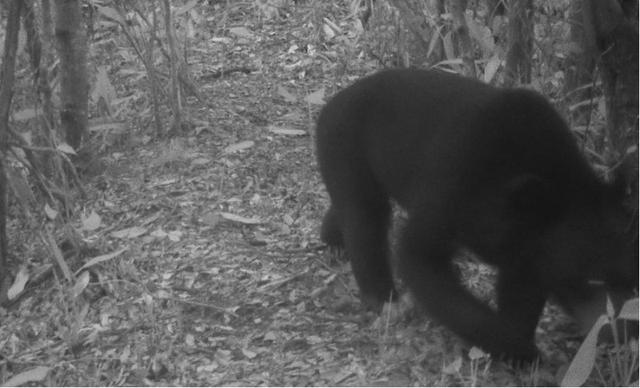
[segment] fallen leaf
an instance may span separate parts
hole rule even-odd
[[[106,123],[96,124],[89,126],[88,131],[93,132],[110,131],[115,134],[120,134],[125,132],[126,128],[124,124],[117,122],[110,122]]]
[[[331,27],[327,24],[323,24],[322,27],[322,29],[324,33],[327,40],[330,40],[334,38],[336,34],[335,33]]]
[[[207,225],[212,226],[213,226],[217,225],[220,221],[220,217],[218,213],[212,212],[208,212],[210,213],[205,213],[201,218],[202,222]]]
[[[90,275],[88,271],[83,271],[78,278],[75,283],[72,289],[72,294],[74,299],[81,295],[84,290],[87,286],[89,282],[90,278]]]
[[[325,101],[324,102],[325,90],[326,89],[322,88],[308,95],[303,99],[310,104],[320,105],[324,105]]]
[[[175,242],[179,242],[183,234],[181,231],[170,231],[168,234],[168,236],[169,240]]]
[[[217,362],[213,361],[208,363],[204,365],[201,365],[196,368],[196,371],[200,373],[204,372],[207,373],[213,372],[215,370],[220,366]]]
[[[233,214],[231,213],[221,212],[219,213],[221,217],[230,221],[237,222],[250,225],[255,224],[259,224],[263,221],[257,218],[249,218]]]
[[[97,256],[91,259],[76,271],[76,275],[77,274],[84,269],[88,268],[98,263],[106,261],[112,259],[116,257],[128,249],[124,248],[114,252],[108,254]]]
[[[101,225],[101,217],[94,211],[92,211],[90,215],[86,218],[82,219],[82,228],[83,230],[92,231],[98,229]]]
[[[323,284],[327,285],[331,283],[337,277],[337,273],[332,273],[332,274],[327,277],[327,278],[323,280]]]
[[[199,1],[195,0],[191,0],[184,5],[175,9],[174,17],[185,13],[189,11],[195,7]]]
[[[286,102],[293,103],[297,101],[297,99],[295,95],[294,95],[290,92],[284,87],[280,85],[278,85],[277,89],[277,93],[281,96],[283,97]]]
[[[28,269],[25,267],[21,267],[15,279],[13,284],[7,291],[7,296],[9,300],[12,300],[20,294],[23,290],[30,277],[29,276]]]
[[[3,383],[2,386],[19,386],[29,382],[38,382],[44,380],[51,368],[45,367],[40,366],[26,371],[14,376],[8,380]]]
[[[287,214],[286,213],[283,217],[283,219],[284,223],[288,225],[292,225],[295,221],[291,215]]]
[[[126,25],[126,21],[121,17],[119,13],[112,8],[97,5],[98,12],[108,19],[113,21],[121,25]]]
[[[152,232],[149,234],[153,237],[159,238],[163,238],[167,236],[168,235],[164,230],[160,229],[157,229]]]
[[[208,158],[200,157],[201,158],[197,158],[191,161],[191,165],[193,166],[197,166],[209,164],[212,161]]]
[[[252,147],[255,143],[252,141],[244,141],[230,145],[225,148],[223,152],[226,153],[232,153]]]
[[[119,358],[119,359],[122,364],[126,363],[128,361],[131,354],[131,345],[129,344],[127,344],[121,354]]]
[[[173,179],[168,179],[157,183],[152,186],[152,187],[156,187],[170,185],[177,182],[179,180],[175,178],[171,178]]]
[[[55,148],[60,151],[67,154],[76,155],[76,153],[74,149],[69,145],[65,143],[61,143]]]
[[[246,349],[242,349],[242,353],[249,359],[252,359],[256,357],[257,355],[258,354],[250,350]]]
[[[485,67],[484,76],[483,75],[484,80],[486,83],[490,83],[493,79],[498,70],[502,63],[498,55],[495,55],[491,58],[490,58]]]
[[[28,108],[18,111],[13,114],[13,119],[16,121],[26,121],[28,120],[36,117],[36,110],[33,108]]]
[[[273,133],[281,135],[298,136],[302,136],[307,134],[307,132],[303,130],[285,128],[281,128],[272,126],[269,126],[269,131]]]
[[[231,39],[227,37],[214,37],[210,38],[210,40],[211,42],[216,43],[228,44],[232,43],[232,39]]]
[[[129,238],[135,238],[140,236],[144,234],[147,230],[146,228],[136,227],[132,227],[130,228],[126,228],[119,231],[111,232],[111,236],[115,238],[122,238],[120,239]]]
[[[311,335],[307,337],[308,342],[313,345],[319,344],[323,342],[323,341],[319,336],[315,335]]]
[[[229,29],[230,34],[235,35],[239,37],[246,38],[252,38],[255,36],[254,35],[250,30],[245,27],[233,27]]]
[[[103,101],[106,105],[111,106],[112,102],[118,97],[115,88],[109,78],[107,66],[99,66],[95,75],[95,79],[90,97],[93,102]],[[89,131],[96,130],[94,126],[90,126]],[[116,126],[122,127],[122,125],[116,123]]]
[[[58,214],[58,211],[50,207],[48,203],[45,203],[44,209],[45,213],[50,220],[55,220]]]

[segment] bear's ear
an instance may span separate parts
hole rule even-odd
[[[530,226],[542,226],[547,225],[558,218],[562,210],[562,200],[553,191],[552,185],[547,181],[537,176],[530,174],[524,174],[510,180],[507,184],[506,188],[508,195],[510,211],[520,222]]]

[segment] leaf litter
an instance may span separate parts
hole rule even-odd
[[[199,128],[178,141],[143,141],[112,153],[113,164],[88,186],[87,216],[79,218],[76,227],[93,251],[77,254],[66,275],[62,276],[47,268],[48,277],[40,277],[42,265],[23,271],[14,285],[19,301],[10,308],[0,309],[3,370],[0,378],[5,384],[90,385],[459,385],[468,382],[459,376],[468,364],[460,356],[460,342],[446,330],[418,314],[407,313],[385,325],[361,308],[349,265],[320,246],[317,229],[329,201],[320,181],[308,133],[321,105],[335,89],[335,69],[322,58],[335,57],[335,47],[327,46],[325,55],[314,57],[303,50],[288,50],[306,37],[305,8],[294,7],[296,14],[289,24],[247,22],[241,27],[205,32],[194,43],[193,74],[207,74],[207,64],[234,62],[262,69],[247,75],[232,74],[202,85],[202,92],[218,109],[190,111]],[[496,385],[518,385],[523,381],[512,373],[499,370],[480,383]],[[101,83],[111,70],[128,82],[138,82],[139,68],[102,69]],[[334,36],[352,28],[346,13],[340,21],[325,19]],[[219,46],[241,40],[231,53],[223,53]],[[370,65],[359,56],[351,66],[367,69]],[[354,74],[342,74],[342,87],[354,79]],[[102,6],[100,12],[114,19],[120,17]],[[234,17],[243,17],[242,8],[236,7]],[[67,260],[69,254],[61,252],[57,260]],[[63,144],[59,151],[72,152]]]

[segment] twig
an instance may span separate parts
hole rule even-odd
[[[231,68],[213,71],[200,77],[200,79],[204,80],[208,80],[220,78],[231,74],[235,72],[240,72],[245,74],[249,74],[257,70],[248,67],[242,66],[232,67]]]
[[[186,300],[173,297],[166,297],[166,299],[181,303],[192,305],[200,307],[209,308],[231,315],[237,318],[239,317],[238,315],[226,308],[210,304],[205,303]]]
[[[302,276],[304,274],[296,274],[286,278],[273,281],[257,288],[261,292],[269,291],[273,291],[278,288],[287,283],[297,278]]]

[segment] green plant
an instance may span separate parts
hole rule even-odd
[[[622,320],[638,321],[638,298],[627,300],[616,317],[612,302],[607,298],[607,313],[599,317],[586,337],[566,372],[561,382],[561,386],[581,386],[589,377],[594,369],[595,369],[603,385],[623,386],[637,385],[638,367],[638,343],[636,339],[626,339],[626,330],[620,331],[619,328],[625,326],[618,323]],[[613,344],[609,345],[609,350],[604,355],[605,360],[603,366],[596,362],[598,336],[601,330],[607,326],[611,329],[613,336]]]

